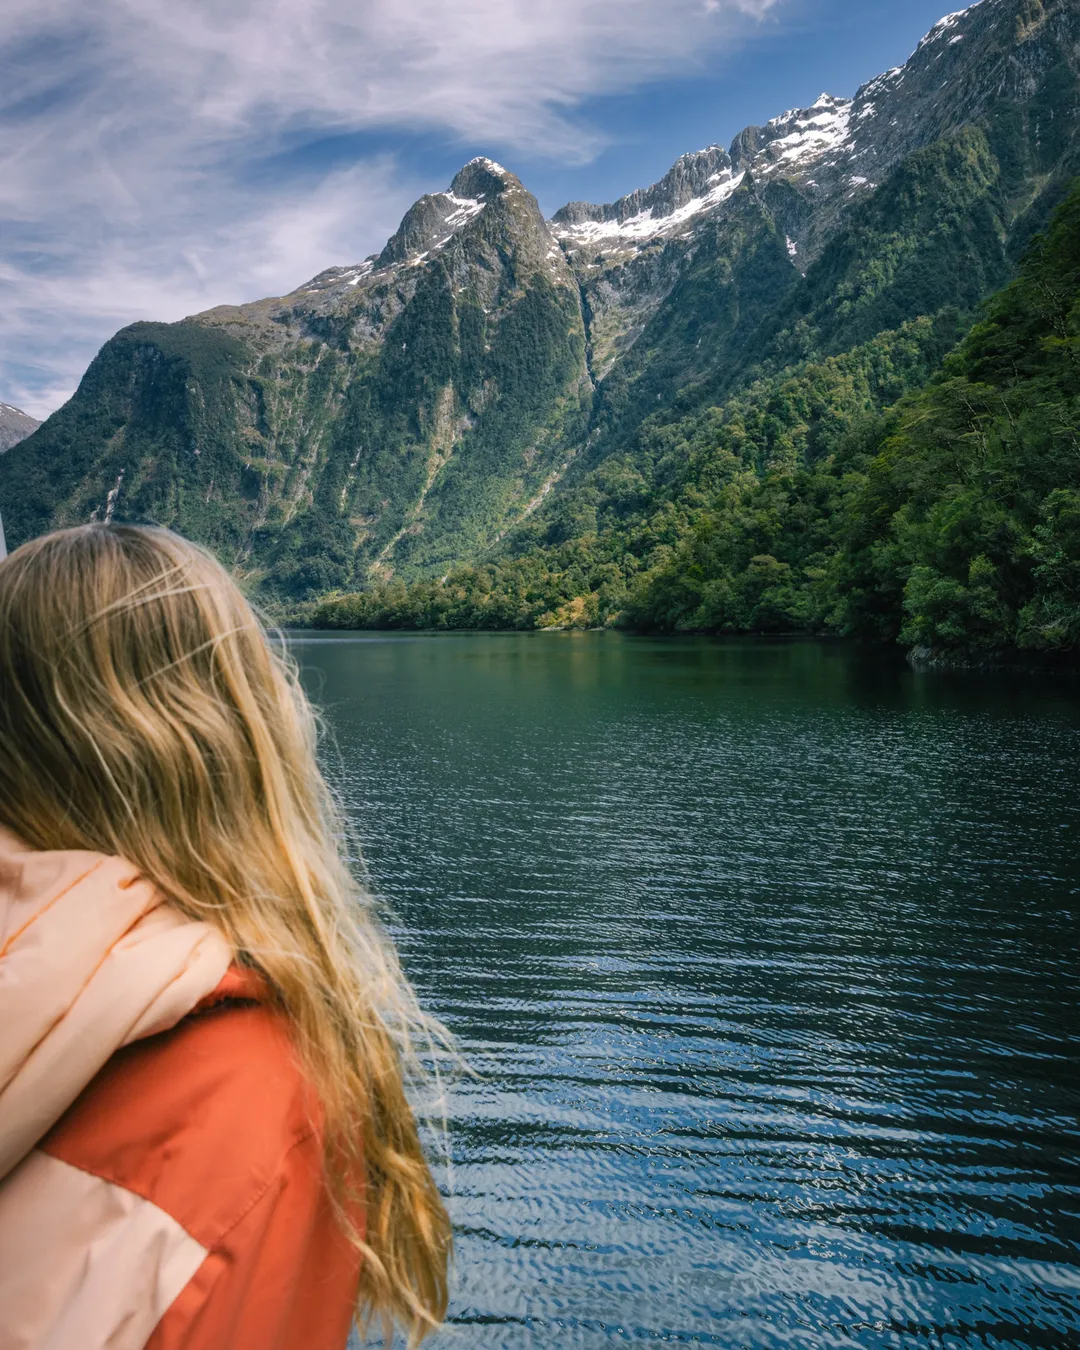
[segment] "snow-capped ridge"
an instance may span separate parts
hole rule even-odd
[[[749,128],[736,139],[729,152],[717,144],[680,157],[662,180],[605,206],[571,202],[554,216],[549,224],[556,236],[572,248],[608,241],[640,242],[681,232],[698,218],[724,204],[745,183],[748,172],[756,180],[805,171],[838,151],[848,141],[853,101],[823,93],[810,108],[788,110],[762,128]]]
[[[615,241],[642,241],[676,232],[695,217],[713,209],[734,195],[745,179],[745,171],[733,175],[730,171],[726,176],[719,173],[712,175],[710,181],[718,180],[712,190],[700,196],[692,198],[681,206],[665,214],[657,212],[655,207],[649,207],[632,217],[606,220],[583,220],[575,224],[562,224],[554,220],[549,225],[557,238],[567,241],[572,247],[608,239]]]
[[[783,171],[797,170],[819,162],[831,152],[839,149],[848,140],[854,101],[823,93],[810,108],[792,110],[770,121],[766,126],[763,146],[751,166],[756,177],[771,177]]]
[[[912,54],[913,57],[949,32],[984,1],[976,0],[976,3],[962,10],[946,15],[935,23],[919,43]]]
[[[810,106],[791,108],[761,126],[746,127],[727,149],[715,143],[681,155],[661,179],[605,205],[571,201],[546,222],[553,238],[545,260],[561,266],[563,252],[609,250],[625,255],[674,237],[689,238],[709,215],[725,207],[742,186],[753,184],[767,210],[775,211],[785,239],[802,256],[812,257],[844,204],[875,189],[891,169],[920,139],[921,107],[926,106],[933,126],[943,84],[930,70],[960,71],[972,58],[966,55],[949,56],[944,67],[937,64],[969,36],[974,41],[987,25],[970,18],[975,10],[998,8],[1006,0],[978,0],[966,8],[945,15],[933,25],[906,63],[874,77],[849,98],[822,92]],[[447,190],[422,197],[409,211],[381,254],[351,268],[332,269],[309,284],[312,288],[355,286],[372,273],[396,266],[415,266],[444,249],[496,200],[516,203],[525,190],[513,173],[489,156],[477,155],[460,169]]]
[[[556,213],[549,226],[560,239],[626,238],[644,239],[678,229],[686,220],[722,200],[735,190],[735,171],[728,153],[722,146],[714,145],[679,157],[665,176],[647,188],[637,190],[611,203],[600,205],[573,201]]]
[[[755,184],[766,190],[772,181],[788,180],[812,200],[831,197],[843,202],[874,189],[892,163],[903,154],[917,129],[905,125],[895,102],[912,91],[918,99],[928,60],[933,63],[974,31],[968,21],[973,12],[998,0],[978,0],[966,8],[946,15],[930,29],[908,62],[871,79],[851,99],[823,92],[809,107],[791,108],[763,125],[748,127],[735,138],[728,152],[715,145],[680,157],[663,180],[604,206],[574,201],[557,212],[550,223],[554,233],[570,248],[610,241],[639,242],[680,232],[700,215],[723,204],[748,173]],[[705,155],[717,159],[703,175],[698,166]],[[925,52],[936,44],[941,46],[927,58]]]
[[[850,100],[843,99],[823,92],[809,108],[796,108],[790,109],[769,121],[766,125],[768,129],[777,128],[788,122],[807,118],[821,110],[831,110],[837,106],[850,103]]]

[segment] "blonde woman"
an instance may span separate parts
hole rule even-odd
[[[343,1350],[354,1314],[400,1325],[414,1344],[444,1316],[449,1222],[420,1144],[402,1081],[424,1022],[387,942],[341,856],[342,829],[315,760],[314,719],[290,665],[270,647],[256,618],[228,576],[207,554],[164,530],[95,524],[37,538],[0,563],[0,1350]]]

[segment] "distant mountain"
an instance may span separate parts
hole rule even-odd
[[[420,198],[379,255],[322,273],[286,297],[212,310],[174,325],[133,324],[104,345],[71,401],[0,463],[0,494],[11,539],[114,508],[117,516],[157,518],[210,543],[269,597],[301,600],[332,590],[443,576],[457,564],[535,553],[586,538],[630,499],[662,508],[674,468],[663,452],[667,430],[816,361],[846,358],[869,371],[878,340],[891,350],[888,375],[867,376],[840,421],[813,407],[777,404],[769,413],[776,450],[746,460],[755,475],[845,430],[859,409],[870,412],[927,377],[986,297],[1014,276],[1019,259],[1080,170],[1080,0],[987,0],[937,23],[904,66],[871,80],[850,100],[827,96],[719,145],[681,157],[661,181],[610,204],[569,203],[548,223],[515,175],[486,158],[468,163],[445,191]],[[626,540],[612,562],[622,584],[648,563],[651,544]]]
[[[27,437],[41,424],[38,420],[11,405],[0,402],[0,453],[2,453]]]

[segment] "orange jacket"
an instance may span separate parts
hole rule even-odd
[[[128,864],[86,853],[30,854],[8,836],[0,836],[0,1350],[344,1350],[359,1278],[359,1257],[335,1220],[323,1180],[318,1101],[296,1063],[287,1025],[265,1000],[259,979],[233,965],[218,933],[174,914]]]

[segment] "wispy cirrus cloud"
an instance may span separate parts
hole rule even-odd
[[[75,0],[7,0],[0,74],[0,298],[6,315],[0,353],[0,396],[41,416],[68,396],[93,352],[117,327],[138,318],[174,319],[208,306],[287,291],[327,264],[351,261],[380,246],[415,195],[436,186],[389,155],[368,156],[320,175],[283,151],[322,137],[368,131],[429,131],[504,153],[588,160],[603,138],[576,113],[583,100],[685,71],[737,40],[782,0],[395,0],[108,0],[90,7]]]

